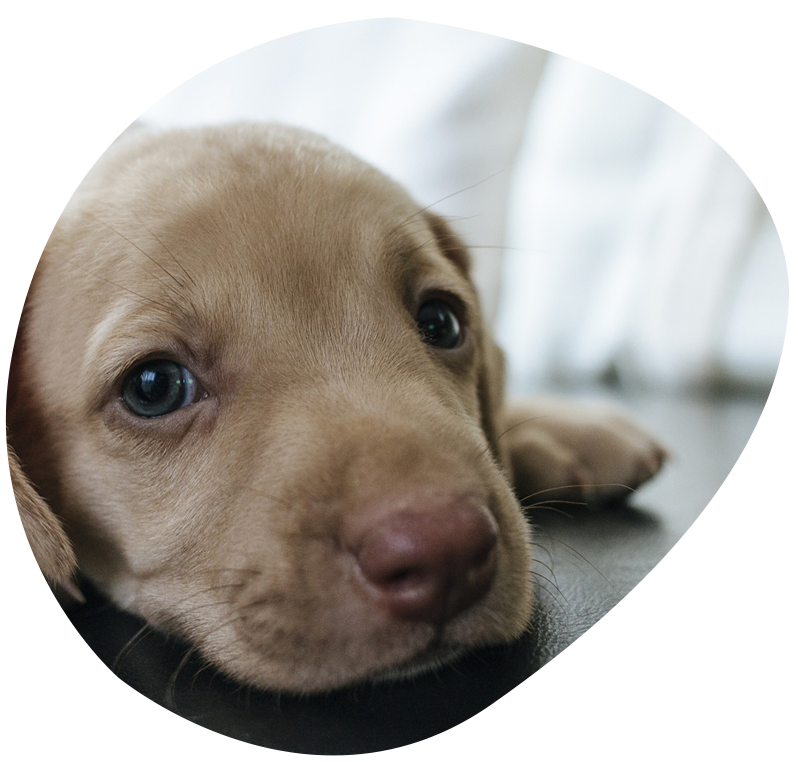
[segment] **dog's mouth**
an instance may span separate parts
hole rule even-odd
[[[352,688],[362,684],[398,682],[439,669],[458,660],[478,645],[469,646],[445,642],[442,638],[436,636],[424,646],[406,651],[402,648],[397,650],[404,653],[367,654],[355,661],[347,654],[328,653],[322,664],[316,659],[305,662],[300,656],[291,662],[283,662],[276,665],[265,661],[247,666],[243,672],[236,664],[230,670],[229,665],[213,660],[219,667],[239,681],[267,690],[275,690],[299,694],[316,694]]]
[[[488,603],[481,601],[448,621],[435,624],[416,622],[401,622],[371,615],[365,611],[329,611],[321,619],[300,627],[294,624],[280,626],[259,617],[259,621],[241,622],[232,639],[222,644],[222,648],[203,648],[206,657],[219,668],[239,681],[263,689],[302,694],[325,693],[367,683],[401,681],[448,665],[477,648],[508,641],[512,636]]]
[[[422,674],[440,669],[456,661],[471,650],[464,646],[452,645],[448,646],[443,644],[437,639],[415,656],[400,664],[380,670],[367,677],[367,681],[376,683],[391,682],[397,682],[409,679]]]

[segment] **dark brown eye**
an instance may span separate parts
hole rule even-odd
[[[139,417],[152,418],[166,415],[191,404],[200,396],[199,385],[191,372],[177,363],[166,360],[153,360],[136,367],[125,380],[122,390],[122,399],[130,411]]]
[[[442,349],[452,349],[459,345],[461,337],[461,330],[459,322],[454,312],[450,306],[441,300],[431,300],[421,305],[417,315],[417,324],[423,341],[431,346]]]

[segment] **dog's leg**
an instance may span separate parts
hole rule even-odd
[[[510,405],[504,412],[502,437],[509,453],[517,496],[525,505],[561,501],[576,501],[591,505],[625,497],[659,471],[667,456],[667,451],[649,433],[613,407],[601,404],[584,404],[551,399],[543,399],[527,403]]]

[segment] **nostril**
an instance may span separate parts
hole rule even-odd
[[[440,506],[434,505],[414,511],[405,511],[379,519],[367,528],[353,553],[372,595],[380,606],[397,618],[438,623],[450,619],[480,599],[490,587],[495,572],[497,535],[495,522],[490,514],[481,507],[466,503]]]
[[[399,587],[405,584],[412,584],[418,581],[422,575],[420,574],[418,569],[408,568],[401,569],[389,575],[385,580],[383,584],[388,586]]]
[[[494,557],[495,539],[490,544],[486,544],[484,548],[473,558],[471,565],[473,572],[478,572],[488,565],[493,563]]]

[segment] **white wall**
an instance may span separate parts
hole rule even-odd
[[[757,192],[737,164],[708,136],[663,103],[617,79],[567,59],[552,57],[533,106],[511,189],[507,241],[514,249],[506,257],[498,332],[510,355],[515,383],[524,387],[559,380],[577,381],[611,374],[628,383],[671,388],[725,382],[766,385],[773,379],[781,350],[787,314],[787,276],[784,258],[773,223]]]
[[[786,267],[776,231],[756,191],[736,164],[705,134],[661,102],[597,70],[554,56],[529,46],[473,32],[419,22],[383,19],[319,28],[254,48],[196,76],[146,112],[141,120],[163,128],[247,119],[287,121],[327,135],[405,184],[421,204],[460,219],[454,224],[476,252],[478,280],[489,312],[496,315],[498,336],[508,352],[513,386],[524,389],[553,382],[594,380],[612,373],[628,384],[675,388],[725,382],[768,386],[781,352],[787,308]]]

